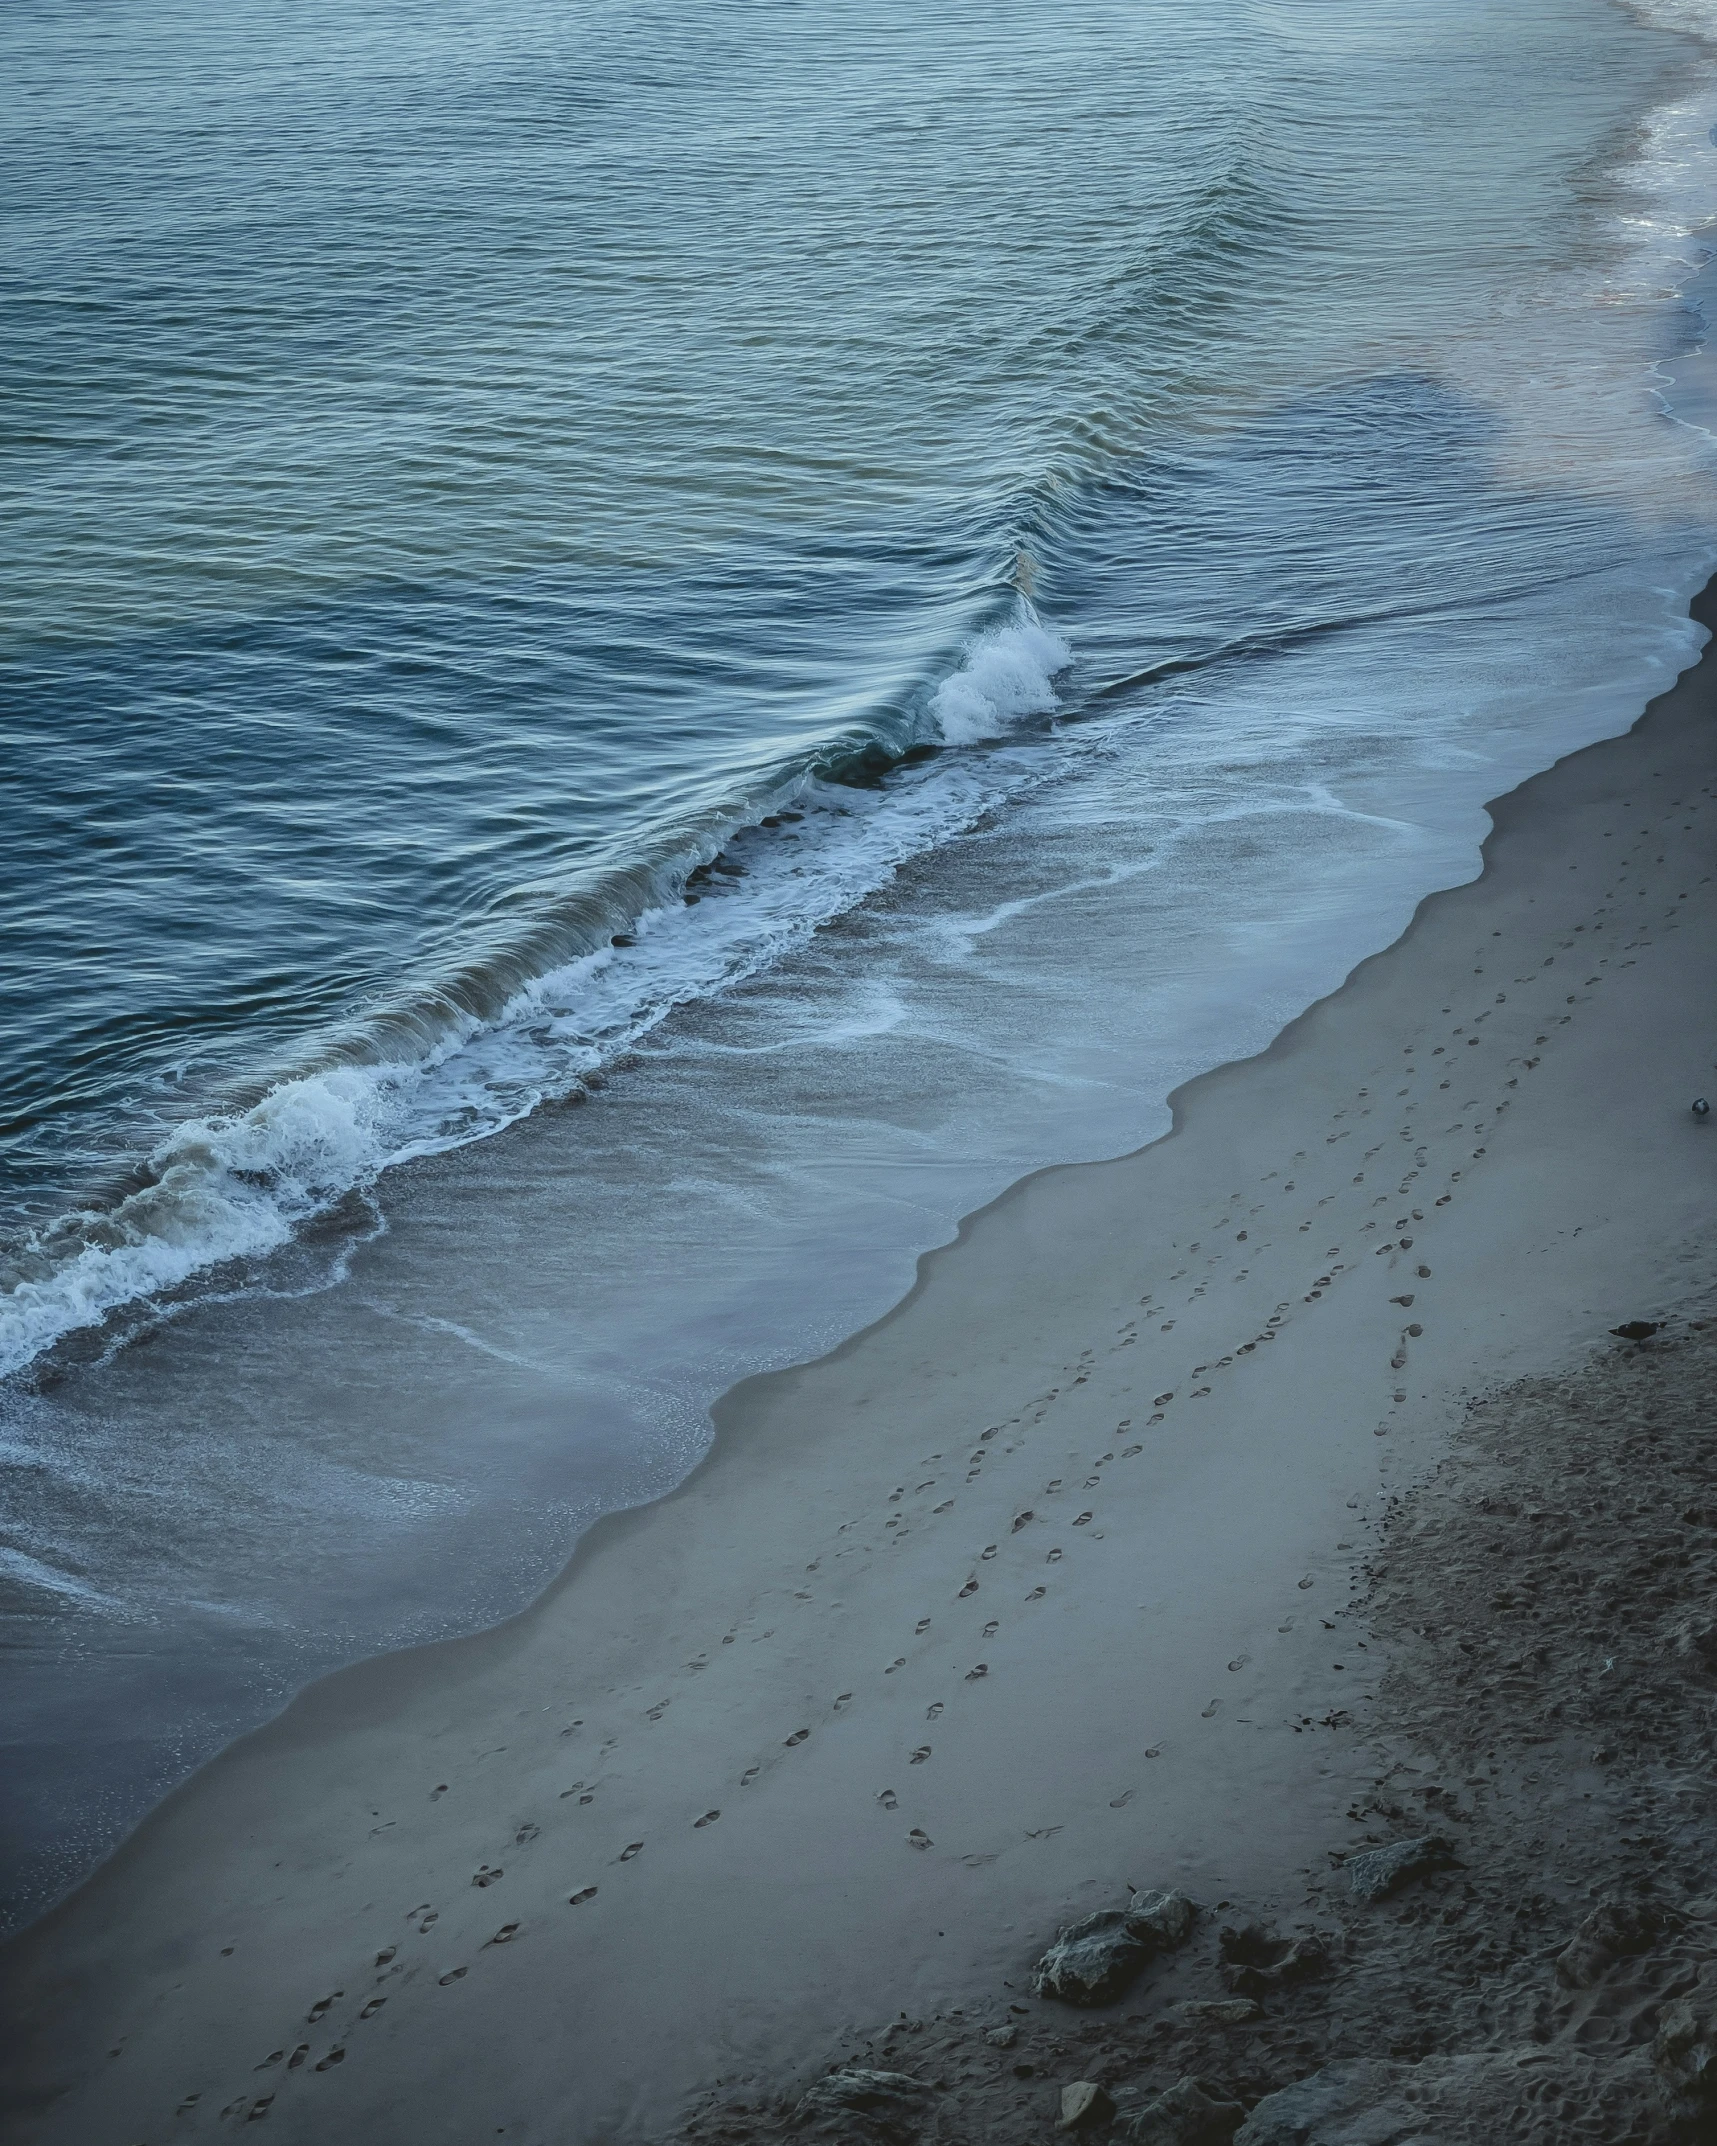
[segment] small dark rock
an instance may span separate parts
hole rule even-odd
[[[1070,2083],[1061,2090],[1057,2129],[1067,2131],[1092,2127],[1105,2122],[1113,2115],[1115,2106],[1110,2096],[1100,2084],[1087,2080]]]
[[[1402,2064],[1366,2059],[1334,2064],[1260,2100],[1237,2132],[1234,2146],[1322,2146],[1327,2141],[1349,2146],[1389,2141],[1411,2134],[1411,2110],[1398,2093],[1410,2070]],[[1392,2117],[1410,2126],[1405,2132],[1391,2124]]]
[[[1188,2076],[1123,2122],[1121,2135],[1136,2146],[1225,2146],[1235,2135],[1246,2114],[1241,2104],[1220,2098],[1220,2090],[1199,2079]]]
[[[832,2073],[816,2082],[799,2102],[792,2119],[795,2130],[813,2130],[845,2140],[862,2139],[878,2146],[906,2146],[918,2133],[932,2089],[926,2083],[908,2075],[880,2070],[856,2068]]]
[[[1183,2017],[1196,2024],[1210,2024],[1220,2026],[1234,2026],[1252,2023],[1264,2017],[1260,2004],[1254,2000],[1238,1997],[1226,2000],[1200,2000],[1183,2002],[1176,2008]]]
[[[1353,1855],[1346,1864],[1351,1890],[1356,1897],[1369,1903],[1383,1898],[1404,1883],[1450,1865],[1454,1859],[1452,1845],[1444,1836],[1431,1834]]]
[[[1197,1910],[1185,1895],[1170,1891],[1136,1895],[1126,1908],[1102,1910],[1064,1928],[1034,1969],[1032,1985],[1035,1994],[1082,2006],[1102,2005],[1116,2000],[1157,1953],[1177,1948],[1189,1936]]]

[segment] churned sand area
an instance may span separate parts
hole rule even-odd
[[[1500,803],[1481,879],[1426,902],[1409,932],[1255,1059],[1187,1087],[1170,1137],[1123,1161],[1041,1173],[972,1219],[891,1315],[820,1362],[751,1382],[726,1397],[708,1462],[669,1500],[598,1526],[548,1597],[496,1633],[367,1665],[323,1683],[192,1781],[88,1885],[7,1955],[9,2135],[56,2146],[159,2146],[265,2120],[281,2140],[448,2146],[498,2138],[544,2146],[665,2136],[715,2089],[765,2109],[867,2044],[879,2064],[877,2033],[902,2015],[1051,2034],[1027,1979],[1058,1923],[1160,1886],[1290,1928],[1321,1913],[1337,1856],[1408,1827],[1377,1812],[1379,1680],[1395,1644],[1362,1600],[1389,1503],[1447,1457],[1476,1397],[1520,1381],[1580,1378],[1621,1322],[1700,1319],[1713,1281],[1709,1234],[1717,1135],[1688,1105],[1717,1082],[1713,666],[1701,663],[1625,738],[1579,753]],[[1048,2135],[1061,2076],[984,2045],[1023,2136]]]

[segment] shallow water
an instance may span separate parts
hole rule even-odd
[[[507,1614],[551,1577],[589,1517],[678,1481],[704,1446],[709,1400],[737,1375],[816,1350],[884,1309],[959,1216],[1034,1166],[1138,1145],[1190,1073],[1254,1048],[1476,862],[1484,798],[1632,717],[1698,645],[1685,600],[1716,563],[1698,342],[1717,99],[1701,47],[1600,1],[1150,5],[550,9],[203,9],[23,7],[7,15],[16,386],[0,662],[7,742],[4,1221],[12,1914],[40,1907],[195,1761],[337,1661]]]

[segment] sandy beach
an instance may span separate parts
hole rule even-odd
[[[598,1525],[542,1602],[484,1637],[373,1662],[320,1684],[176,1793],[92,1880],[5,1956],[9,2135],[42,2146],[163,2146],[263,2120],[282,2141],[553,2145],[766,2129],[817,2075],[856,2058],[941,2082],[940,2136],[1047,2136],[1068,2080],[1165,2089],[1185,2065],[1250,2102],[1335,2055],[1386,2054],[1355,1998],[1349,2047],[1330,2023],[1332,1977],[1309,1980],[1249,2056],[1166,2029],[1172,2001],[1214,1997],[1219,1925],[1249,1919],[1338,1938],[1343,1857],[1424,1826],[1404,1781],[1423,1763],[1545,1902],[1518,1957],[1549,1958],[1588,1913],[1591,1858],[1537,1789],[1601,1809],[1632,1745],[1595,1760],[1592,1728],[1571,1699],[1603,1666],[1559,1641],[1529,1694],[1464,1691],[1436,1639],[1521,1550],[1505,1529],[1469,1572],[1431,1524],[1478,1468],[1495,1496],[1546,1460],[1561,1418],[1544,1395],[1613,1388],[1618,1324],[1661,1321],[1651,1377],[1703,1379],[1717,1126],[1688,1107],[1717,1082],[1712,720],[1717,668],[1701,662],[1626,737],[1582,751],[1497,804],[1480,879],[1427,901],[1407,934],[1254,1058],[1191,1083],[1167,1139],[1123,1160],[1038,1174],[968,1221],[892,1314],[823,1359],[729,1393],[708,1462],[669,1500]],[[1082,2016],[1027,1995],[1031,1967],[1062,1923],[1126,1900],[1129,1889],[1180,1888],[1204,1911],[1184,1965],[1138,1986],[1089,2051],[1063,2039]],[[1481,1794],[1436,1756],[1504,1702],[1551,1722],[1531,1764],[1492,1742]],[[1625,1790],[1642,1837],[1676,1785],[1647,1752]],[[1436,1998],[1433,2035],[1392,2054],[1405,2063],[1482,2029]],[[1476,1448],[1486,1396],[1535,1432]],[[1712,1885],[1690,1847],[1673,1872],[1687,1901]],[[1598,1515],[1580,1569],[1622,1551]],[[935,2066],[904,2056],[915,2034],[942,2037]]]

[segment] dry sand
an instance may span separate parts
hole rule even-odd
[[[705,2134],[763,2131],[809,2079],[917,2033],[945,2084],[932,2119],[939,2136],[1043,2136],[1073,2076],[1106,2076],[1121,2090],[1201,2068],[1247,2101],[1331,2056],[1454,2047],[1463,2019],[1426,1968],[1431,2034],[1387,2032],[1379,1991],[1420,1973],[1412,1938],[1270,2000],[1274,2023],[1238,2055],[1168,2007],[1217,1994],[1218,1928],[1242,1915],[1347,1942],[1335,1858],[1409,1826],[1423,1803],[1399,1784],[1447,1789],[1507,1882],[1547,1902],[1527,1944],[1460,1953],[1462,1978],[1548,1974],[1602,1870],[1591,1844],[1572,1877],[1521,1876],[1586,1838],[1558,1813],[1598,1804],[1618,1884],[1640,1876],[1616,1847],[1622,1804],[1660,1818],[1685,1779],[1636,1751],[1605,1770],[1576,1699],[1600,1672],[1604,1621],[1577,1587],[1545,1664],[1491,1676],[1490,1693],[1454,1681],[1469,1655],[1406,1628],[1448,1629],[1498,1590],[1487,1557],[1532,1559],[1538,1596],[1568,1567],[1523,1517],[1479,1555],[1430,1557],[1384,1526],[1391,1500],[1442,1465],[1413,1512],[1468,1495],[1452,1455],[1474,1397],[1522,1382],[1616,1378],[1609,1329],[1625,1319],[1669,1319],[1684,1351],[1643,1360],[1701,1363],[1693,1330],[1713,1287],[1708,1223],[1717,1124],[1688,1102],[1717,1080],[1713,667],[1702,664],[1629,737],[1580,753],[1497,806],[1482,878],[1428,902],[1403,940],[1295,1024],[1264,1056],[1189,1085],[1168,1139],[1117,1163],[1046,1171],[973,1218],[890,1316],[821,1362],[748,1383],[719,1409],[712,1457],[678,1494],[602,1525],[531,1612],[473,1641],[395,1656],[323,1682],[177,1793],[72,1900],[8,1952],[5,2090],[14,2138],[58,2146],[165,2146],[266,2120],[271,2138],[544,2146],[664,2136],[701,2108]],[[1030,1968],[1057,1923],[1176,1885],[1212,1911],[1167,1977],[1088,2017],[1025,1995]],[[1534,1471],[1540,1504],[1562,1432],[1553,1408],[1482,1466]],[[1581,1559],[1609,1558],[1621,1617],[1629,1527],[1587,1513]],[[1565,1709],[1534,1765],[1495,1725],[1505,1710]],[[1451,1877],[1451,1954],[1488,1918]],[[1495,1754],[1453,1774],[1464,1721]],[[982,2039],[1014,2021],[1036,2057]]]

